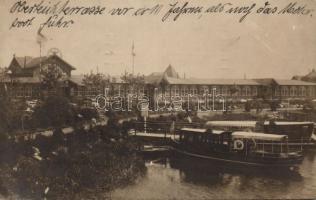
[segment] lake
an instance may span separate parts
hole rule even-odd
[[[110,195],[112,199],[229,199],[233,198],[237,199],[252,198],[312,198],[316,197],[316,151],[309,151],[305,153],[304,161],[299,169],[294,171],[273,169],[262,169],[243,167],[230,166],[226,164],[203,162],[186,158],[179,158],[171,155],[154,157],[146,159],[147,172],[144,176],[139,178],[135,183],[125,187],[114,190]]]

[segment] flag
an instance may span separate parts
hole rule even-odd
[[[36,40],[38,44],[42,45],[44,43],[48,40],[46,36],[45,36],[41,33],[42,29],[42,27],[40,27],[37,32],[37,36]]]

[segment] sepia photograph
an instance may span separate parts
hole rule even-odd
[[[85,0],[0,0],[0,200],[31,200],[35,199],[56,200],[110,199],[117,200],[142,200],[257,199],[316,199],[316,39],[315,0]]]

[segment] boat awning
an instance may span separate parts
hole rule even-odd
[[[314,123],[312,122],[296,122],[280,121],[274,121],[276,122],[272,122],[276,125],[283,125],[285,126],[294,125],[292,126],[297,125],[310,125]],[[265,121],[264,124],[265,125],[270,125],[270,122],[269,121]]]
[[[208,129],[204,129],[194,128],[182,128],[181,131],[190,132],[202,133],[206,133]]]
[[[220,135],[226,132],[227,134],[227,131],[217,130],[212,130],[212,134],[219,135]]]
[[[255,121],[209,121],[204,124],[208,127],[216,126],[217,127],[249,127],[254,128],[256,127],[256,123],[258,122]]]
[[[232,138],[235,139],[249,139],[262,140],[277,141],[281,141],[288,137],[285,135],[269,134],[253,132],[233,132],[232,134]]]

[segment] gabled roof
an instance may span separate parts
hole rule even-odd
[[[164,76],[164,73],[160,72],[154,72],[147,76],[145,76],[145,83],[150,84],[159,84],[162,80]]]
[[[164,72],[164,75],[168,77],[177,78],[179,78],[179,76],[175,69],[174,69],[170,64]]]
[[[27,66],[25,65],[30,62],[33,58],[29,56],[24,56],[26,57],[15,57],[16,60],[20,66],[21,67],[23,68]]]
[[[25,69],[29,69],[37,67],[39,67],[40,63],[43,62],[44,62],[50,58],[54,57],[58,59],[62,62],[63,62],[67,65],[73,70],[75,69],[74,67],[65,61],[57,55],[53,55],[48,57],[47,56],[39,57],[32,57],[28,56],[22,57],[16,57],[12,58],[15,59],[20,66],[21,68]]]

